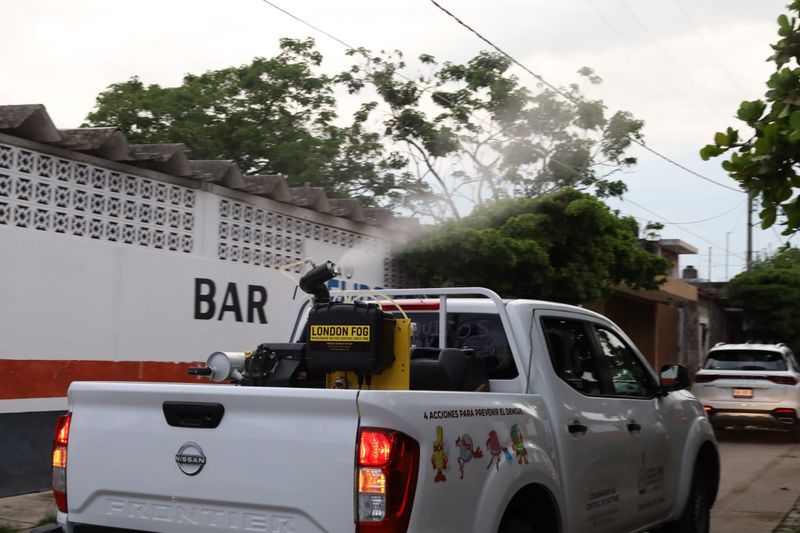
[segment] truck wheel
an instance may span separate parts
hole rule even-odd
[[[505,516],[502,520],[499,528],[498,533],[538,533],[535,527],[519,517],[513,516]]]
[[[660,531],[664,533],[709,533],[710,527],[710,510],[706,474],[701,465],[696,465],[692,483],[688,500],[681,516],[678,520],[665,526]]]
[[[560,529],[558,510],[553,499],[544,487],[536,485],[529,485],[519,491],[511,500],[503,513],[497,533],[559,533]]]

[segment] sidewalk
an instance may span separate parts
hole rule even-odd
[[[3,526],[12,530],[26,532],[46,519],[53,519],[58,511],[51,492],[34,493],[4,498],[0,498],[0,532]]]

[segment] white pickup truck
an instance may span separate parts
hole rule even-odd
[[[627,336],[606,318],[583,308],[532,300],[504,300],[485,288],[388,290],[395,303],[383,306],[383,312],[401,309],[413,323],[409,390],[373,390],[368,385],[340,390],[302,386],[79,382],[69,388],[70,411],[57,426],[53,457],[54,490],[59,507],[58,527],[66,533],[146,531],[151,532],[425,532],[518,533],[668,531],[706,533],[718,485],[720,464],[714,434],[702,407],[688,391],[685,367],[667,366],[659,379]],[[302,317],[293,334],[294,341],[308,340]]]

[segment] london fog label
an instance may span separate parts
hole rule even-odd
[[[213,280],[206,278],[194,278],[194,320],[233,320],[237,322],[257,323],[264,324],[268,323],[266,309],[268,295],[266,287],[258,285],[244,285],[240,287],[233,281],[219,287]]]

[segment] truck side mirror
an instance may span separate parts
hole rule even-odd
[[[662,392],[668,392],[686,389],[689,387],[689,372],[687,367],[677,364],[671,364],[662,366],[660,377],[660,384]]]

